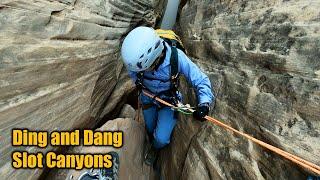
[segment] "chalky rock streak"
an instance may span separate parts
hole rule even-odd
[[[272,0],[268,1],[243,1],[189,0],[182,10],[179,23],[183,42],[190,55],[209,76],[217,96],[215,107],[210,115],[225,122],[235,128],[253,135],[257,138],[301,157],[316,164],[320,165],[320,60],[320,18],[320,2],[303,0],[287,1]],[[164,153],[162,174],[169,179],[176,177],[183,179],[305,179],[309,173],[298,166],[244,139],[210,123],[201,124],[190,120],[182,119],[177,125],[170,148]],[[191,94],[190,88],[185,87],[185,93]]]
[[[43,0],[34,1],[24,0],[1,0],[0,5],[0,155],[0,173],[1,179],[37,179],[43,171],[42,169],[25,170],[14,170],[11,165],[11,155],[12,151],[46,152],[53,149],[49,147],[44,149],[23,146],[15,148],[11,147],[11,128],[26,128],[34,130],[70,130],[81,127],[92,128],[107,114],[112,110],[121,99],[122,95],[134,86],[125,83],[129,81],[121,78],[121,88],[117,84],[122,67],[119,57],[120,40],[126,33],[138,24],[145,25],[154,25],[158,13],[156,7],[162,9],[157,0],[147,1],[137,0],[133,1],[119,0],[60,0],[55,1]]]
[[[181,0],[168,0],[167,3],[166,7],[162,20],[160,27],[161,29],[172,30],[176,22],[176,19],[179,5],[180,1]]]

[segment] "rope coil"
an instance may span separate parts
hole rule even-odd
[[[251,136],[245,133],[235,129],[209,116],[205,116],[204,118],[209,121],[217,125],[235,133],[244,137],[267,149],[301,166],[319,175],[320,175],[320,166],[317,165],[292,154],[281,149],[266,143]],[[143,89],[143,93],[147,96],[151,98],[153,98],[159,102],[172,108],[178,108],[163,100],[144,90]],[[196,110],[190,109],[189,110],[190,112],[194,112]]]

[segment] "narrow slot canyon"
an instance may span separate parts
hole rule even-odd
[[[103,154],[113,151],[118,153],[120,160],[119,179],[163,179],[167,180],[176,179],[264,179],[268,180],[305,179],[316,174],[240,136],[210,122],[196,121],[191,115],[179,114],[169,145],[161,150],[157,162],[157,168],[150,167],[143,162],[146,143],[146,133],[142,112],[138,110],[138,92],[125,67],[122,62],[120,51],[122,42],[128,33],[137,26],[160,27],[162,18],[165,14],[167,0],[134,1],[122,0],[59,0],[55,1],[43,0],[32,1],[22,0],[2,0],[0,6],[0,173],[2,179],[76,179],[87,170],[37,168],[33,169],[14,169],[12,165],[12,153],[16,151],[38,152],[45,153],[52,151],[63,154]],[[215,96],[215,102],[211,105],[209,115],[238,130],[320,166],[320,71],[320,0],[280,0],[258,1],[244,0],[240,1],[224,0],[181,0],[178,9],[177,19],[173,30],[180,36],[189,58],[209,77]],[[77,129],[93,129],[99,131],[123,131],[123,146],[119,148],[104,146],[85,146],[63,147],[12,146],[12,129],[28,129],[36,131],[71,131]],[[197,106],[195,89],[182,76],[179,88],[183,96],[183,103]],[[171,22],[163,26],[171,26]]]

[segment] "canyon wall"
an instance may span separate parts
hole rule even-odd
[[[164,1],[64,0],[50,1],[2,0],[0,5],[0,174],[2,178],[17,179],[37,179],[44,170],[14,170],[11,166],[11,155],[12,151],[46,152],[54,148],[41,149],[34,147],[11,147],[11,128],[28,128],[34,130],[71,130],[77,128],[96,128],[117,114],[133,89],[133,85],[121,63],[119,53],[121,41],[130,30],[139,25],[156,26],[163,12]],[[210,115],[228,124],[257,138],[295,154],[320,165],[320,120],[320,37],[320,2],[315,0],[298,0],[242,1],[190,0],[181,2],[185,5],[179,13],[177,32],[181,37],[190,57],[210,77],[216,97],[216,103],[212,105]],[[162,151],[160,157],[161,175],[167,179],[304,179],[309,172],[290,162],[242,138],[208,122],[198,122],[189,116],[181,115],[174,131],[171,144]],[[193,88],[183,81],[181,88],[184,94],[184,103],[196,104]]]
[[[159,1],[93,0],[60,0],[56,1],[40,0],[36,1],[22,0],[1,0],[0,5],[0,146],[0,174],[2,178],[17,179],[35,179],[41,174],[42,170],[14,170],[11,166],[11,155],[12,151],[47,152],[53,148],[40,149],[35,147],[20,147],[12,148],[11,143],[11,128],[28,128],[34,130],[71,130],[77,128],[91,128],[96,126],[104,116],[112,111],[113,106],[107,107],[109,96],[114,95],[121,97],[133,87],[124,82],[126,90],[115,89],[122,67],[119,55],[120,43],[123,35],[139,24],[153,26],[163,8]],[[122,98],[114,98],[112,102],[116,105]],[[160,9],[159,13],[155,9]]]
[[[210,115],[226,123],[259,139],[288,151],[316,164],[320,164],[320,145],[319,141],[320,133],[320,44],[320,2],[303,0],[285,1],[276,0],[268,1],[227,1],[204,0],[200,1],[191,0],[183,7],[179,23],[179,31],[189,55],[209,76],[214,88],[217,98],[216,103],[212,108]],[[166,149],[166,154],[170,154],[169,158],[163,158],[163,174],[170,178],[178,177],[185,179],[306,179],[306,172],[296,165],[255,144],[210,123],[201,123],[182,117],[175,130],[172,146]],[[192,93],[192,89],[188,86],[183,88],[186,94]]]

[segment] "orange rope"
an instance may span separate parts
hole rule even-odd
[[[280,155],[289,160],[305,168],[310,170],[319,175],[320,175],[320,166],[317,165],[303,159],[299,157],[289,153],[276,147],[266,143],[251,136],[247,134],[233,128],[209,116],[205,116],[205,119],[219,126],[231,131],[248,139],[260,145],[261,146],[266,148]],[[176,107],[171,104],[145,91],[142,92],[150,98],[154,98],[159,102],[170,107]],[[192,112],[195,110],[191,109],[189,110]]]

